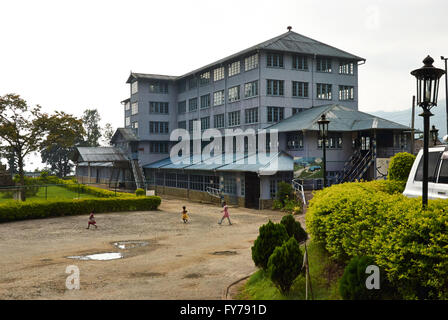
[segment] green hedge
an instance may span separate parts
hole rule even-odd
[[[93,210],[97,213],[110,212],[135,211],[139,211],[156,210],[161,202],[161,198],[157,196],[141,197],[136,197],[131,195],[131,197],[86,199],[72,200],[37,200],[22,202],[17,201],[0,204],[0,222],[5,222],[19,220],[52,217],[77,215],[88,214]]]
[[[395,181],[349,183],[332,186],[316,193],[310,203],[306,218],[308,229],[314,239],[322,243],[333,258],[346,262],[352,257],[361,256],[372,256],[378,265],[386,271],[388,278],[404,298],[448,298],[448,200],[431,200],[426,211],[421,209],[421,199],[407,198],[398,192],[402,187]]]
[[[400,152],[393,156],[389,165],[388,174],[388,179],[393,180],[402,180],[407,181],[409,174],[411,170],[416,157],[412,154],[404,152]]]

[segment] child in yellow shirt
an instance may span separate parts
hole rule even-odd
[[[184,206],[183,205],[182,218],[183,222],[186,223],[188,222],[189,217],[187,213],[186,207]]]

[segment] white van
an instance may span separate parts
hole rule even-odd
[[[439,198],[444,199],[448,199],[448,146],[443,145],[440,146],[429,148],[428,171],[428,199],[434,199]],[[423,158],[423,150],[421,149],[418,154],[410,172],[405,189],[403,194],[408,197],[418,197],[422,196]]]

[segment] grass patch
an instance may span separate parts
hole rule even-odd
[[[45,200],[47,197],[47,200],[54,199],[78,199],[78,192],[70,190],[64,187],[60,186],[48,186],[46,191],[46,187],[40,187],[36,195],[35,196],[27,197],[27,200]],[[94,198],[95,196],[85,193],[79,192],[79,198],[82,199],[90,198]],[[11,201],[17,201],[9,198],[4,198],[0,191],[0,203]]]
[[[338,290],[338,281],[343,273],[343,267],[331,260],[323,248],[318,243],[310,242],[307,246],[309,258],[310,275],[314,298],[316,300],[337,300],[341,299]],[[305,300],[305,275],[301,274],[296,278],[289,294],[283,295],[279,290],[272,282],[263,270],[259,270],[252,275],[241,289],[236,299],[247,300]]]

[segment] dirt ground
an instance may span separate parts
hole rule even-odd
[[[222,215],[218,206],[164,198],[159,211],[96,214],[98,229],[86,230],[88,216],[78,216],[24,221],[0,224],[0,299],[222,299],[228,285],[254,271],[250,248],[258,233],[258,228],[270,219],[277,222],[281,219],[282,213],[271,211],[260,211],[243,208],[229,208],[233,225],[229,226],[226,219],[221,226],[216,223]],[[86,261],[70,259],[66,257],[105,252],[120,252],[125,255],[122,259],[103,261]],[[70,265],[78,266],[80,273],[80,290],[70,290],[66,289],[66,268]],[[116,248],[112,243],[127,240],[144,240],[148,242],[146,246],[124,250]],[[185,225],[181,220],[181,208],[185,203],[191,215],[191,221]]]

